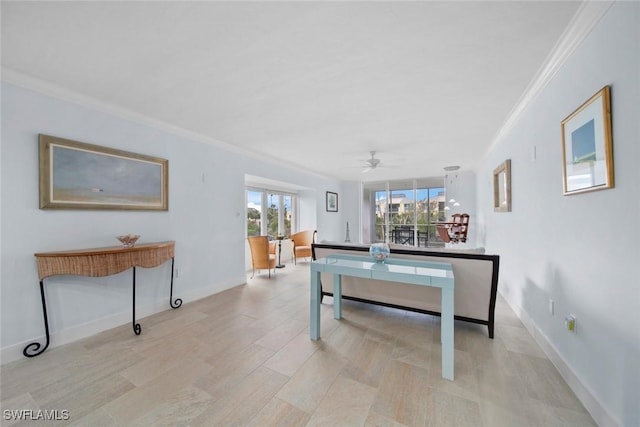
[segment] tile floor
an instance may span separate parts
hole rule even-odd
[[[143,335],[135,336],[128,324],[74,343],[50,349],[36,358],[16,361],[1,367],[1,409],[68,410],[69,420],[17,422],[3,418],[0,425],[137,426],[454,426],[458,427],[591,426],[596,424],[502,298],[497,299],[495,340],[488,339],[486,326],[455,322],[455,382],[442,379],[440,369],[439,318],[421,314],[344,301],[342,321],[333,320],[331,298],[325,298],[322,310],[322,339],[316,342],[309,340],[309,263],[288,264],[269,279],[264,271],[242,286],[140,320]]]

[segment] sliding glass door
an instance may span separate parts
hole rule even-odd
[[[436,187],[434,188],[422,188],[416,189],[416,212],[417,246],[440,246],[444,245],[439,236],[436,230],[435,223],[445,220],[445,200],[443,187]]]
[[[445,219],[445,198],[443,180],[438,178],[429,180],[418,180],[395,182],[369,183],[365,184],[365,199],[369,200],[370,211],[364,214],[373,216],[372,220],[362,222],[373,225],[370,235],[372,242],[387,242],[416,247],[443,246],[443,242],[439,238],[435,228],[435,223]]]

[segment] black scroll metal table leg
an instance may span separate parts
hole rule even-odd
[[[175,309],[179,308],[182,304],[182,300],[180,298],[176,298],[174,303],[173,297],[173,293],[174,271],[174,259],[172,256],[171,273],[171,277],[170,298],[170,307],[174,309]]]
[[[136,276],[136,268],[134,265],[133,270],[133,320],[132,324],[133,326],[133,330],[136,335],[140,335],[141,331],[141,327],[139,323],[136,323],[135,308],[135,298]]]
[[[45,345],[41,349],[41,344],[37,342],[29,343],[23,350],[23,355],[27,357],[33,357],[37,356],[45,351],[48,347],[50,343],[50,338],[48,322],[47,314],[43,280],[40,280],[40,288],[42,304],[44,321],[45,330],[46,336],[46,341]]]

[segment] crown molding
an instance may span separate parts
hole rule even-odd
[[[81,94],[63,87],[25,74],[7,67],[0,66],[0,80],[13,85],[17,86],[48,96],[75,104],[85,108],[90,109],[114,116],[131,122],[143,125],[187,139],[198,142],[215,146],[230,152],[261,161],[268,161],[281,166],[286,166],[292,169],[322,178],[327,177],[308,170],[299,165],[266,155],[210,137],[134,111]]]
[[[514,125],[524,111],[535,98],[549,83],[565,62],[582,42],[608,10],[614,4],[615,0],[587,0],[582,3],[558,41],[522,95],[493,139],[492,143],[487,151],[487,155],[494,147]]]
[[[513,126],[535,97],[545,88],[568,58],[591,31],[616,0],[588,0],[583,2],[558,41],[516,104],[499,130],[494,137],[485,157]],[[174,125],[136,112],[117,105],[105,102],[30,76],[6,67],[0,66],[0,76],[3,81],[18,86],[118,117],[192,140],[216,146],[232,152],[265,161],[265,156],[256,154],[252,151]],[[310,173],[298,165],[286,163],[292,168]]]
[[[2,66],[0,70],[1,80],[11,84],[49,96],[79,105],[85,108],[91,109],[137,123],[193,140],[219,146],[223,148],[243,154],[247,154],[243,149],[213,138],[171,124],[122,107],[115,104],[105,102],[37,78],[25,74],[10,68]]]

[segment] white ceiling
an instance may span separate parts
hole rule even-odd
[[[443,166],[460,165],[463,170],[473,169],[488,149],[580,7],[580,2],[227,2],[1,2],[3,75],[20,75],[47,83],[210,140],[225,143],[336,178],[365,181],[443,175]],[[384,166],[362,175],[361,165],[375,149]]]

